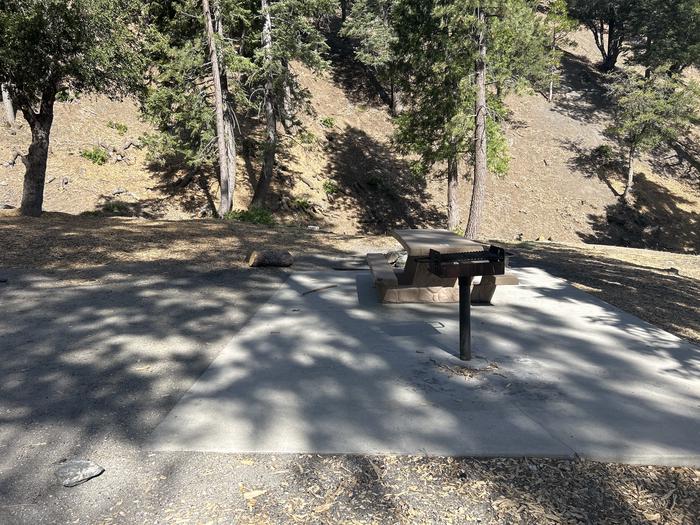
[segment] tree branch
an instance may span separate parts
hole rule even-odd
[[[28,168],[28,161],[27,156],[15,149],[13,153],[12,159],[2,164],[3,167],[8,168],[15,167],[18,157],[24,165]]]

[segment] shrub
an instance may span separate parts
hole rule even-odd
[[[111,120],[107,123],[107,127],[108,127],[117,131],[119,135],[125,135],[128,130],[128,129],[127,125],[119,122],[115,122]]]
[[[338,183],[332,180],[326,180],[323,184],[323,188],[324,192],[328,195],[334,195],[338,193],[339,193],[339,188]]]
[[[335,119],[332,117],[328,116],[323,118],[320,121],[321,125],[326,128],[333,128],[335,125]]]
[[[309,210],[311,207],[311,203],[308,199],[300,198],[296,198],[292,200],[292,205],[294,208],[304,212]]]
[[[298,134],[300,142],[305,145],[311,145],[315,142],[316,138],[316,137],[312,132],[305,130],[303,131],[302,131]]]
[[[100,165],[104,165],[107,161],[109,157],[107,152],[102,148],[96,146],[89,149],[81,150],[80,155],[82,157],[89,160],[95,164]]]
[[[224,219],[227,220],[233,220],[255,224],[270,225],[274,225],[274,220],[270,211],[263,208],[251,208],[247,210],[233,210],[225,214]]]

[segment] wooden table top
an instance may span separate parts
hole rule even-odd
[[[398,240],[408,253],[408,257],[423,257],[428,255],[431,249],[444,253],[457,253],[475,251],[480,251],[484,249],[484,244],[469,240],[449,230],[439,229],[404,229],[406,230],[392,230],[391,235]]]

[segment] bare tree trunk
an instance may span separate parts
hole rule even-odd
[[[5,84],[1,84],[1,90],[3,102],[5,113],[5,118],[7,122],[10,127],[14,128],[15,122],[15,111],[13,105],[12,99],[10,97],[9,92]]]
[[[556,66],[553,65],[550,69],[550,76],[549,89],[548,102],[551,103],[553,102],[554,80],[555,75],[557,70]],[[556,48],[557,34],[554,30],[552,39],[551,52],[554,53],[556,52]]]
[[[627,181],[623,192],[620,198],[626,201],[628,198],[629,191],[631,190],[634,182],[634,160],[636,151],[634,147],[632,147],[629,152],[628,161]]]
[[[220,78],[222,94],[222,101],[224,105],[224,133],[226,148],[226,158],[228,177],[227,196],[226,203],[222,197],[220,213],[223,216],[234,208],[234,201],[236,178],[236,153],[235,130],[235,116],[234,109],[230,102],[227,69],[224,61],[220,65]],[[219,0],[213,0],[215,29],[219,37],[223,40],[224,36],[224,31],[221,14]]]
[[[289,68],[289,64],[285,62],[284,64],[285,76],[283,84],[283,96],[281,116],[282,124],[286,133],[291,134],[295,132],[295,128],[293,118],[294,112],[291,88],[289,78],[291,74]]]
[[[448,184],[447,192],[448,210],[448,229],[452,231],[456,230],[459,226],[460,216],[458,189],[459,185],[458,160],[455,153],[448,158],[447,176]]]
[[[39,114],[35,114],[29,105],[20,106],[26,119],[31,127],[32,141],[29,147],[28,154],[22,159],[26,167],[23,186],[23,192],[20,210],[21,214],[27,216],[40,216],[42,212],[45,181],[51,128],[53,120],[53,111],[55,92],[51,91],[43,94]]]
[[[390,114],[395,117],[397,113],[397,103],[396,90],[394,78],[393,73],[390,76]]]
[[[484,204],[488,173],[487,158],[487,133],[486,129],[487,117],[486,86],[486,53],[485,30],[485,14],[479,9],[480,32],[478,45],[479,49],[479,55],[476,61],[475,74],[476,90],[475,113],[475,153],[473,190],[467,228],[465,234],[468,239],[475,239],[479,233]]]
[[[267,140],[264,151],[262,172],[257,184],[251,204],[252,207],[264,207],[267,194],[273,178],[277,140],[276,117],[274,107],[274,86],[270,68],[272,40],[272,24],[267,0],[261,0],[261,8],[264,15],[264,21],[262,35],[262,43],[265,54],[265,59],[267,70],[267,78],[264,90],[264,104],[266,120],[266,128]]]
[[[215,34],[209,0],[202,0],[203,12],[204,16],[208,42],[214,88],[217,140],[219,163],[220,201],[219,217],[223,217],[225,210],[229,210],[231,205],[230,198],[228,163],[225,135],[224,112],[224,105],[222,93],[221,80],[218,56],[214,35]]]

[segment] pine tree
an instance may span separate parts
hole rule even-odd
[[[669,75],[667,70],[657,70],[646,78],[635,73],[621,74],[617,76],[611,88],[611,93],[616,105],[611,126],[607,129],[607,133],[617,140],[621,147],[626,151],[627,169],[627,179],[621,198],[626,199],[634,183],[634,162],[642,155],[665,141],[672,141],[688,130],[694,119],[698,118],[698,107],[700,103],[700,89],[696,83],[683,83],[678,76]]]
[[[448,227],[454,228],[458,222],[456,191],[459,181],[458,165],[465,159],[474,165],[472,200],[466,235],[475,238],[479,231],[489,170],[501,174],[507,170],[508,160],[501,124],[504,114],[503,98],[507,92],[540,81],[546,74],[547,37],[543,24],[537,17],[534,4],[525,0],[469,0],[424,2],[417,0],[401,0],[396,9],[397,55],[401,72],[401,90],[405,95],[406,109],[398,118],[397,140],[405,150],[421,156],[417,167],[424,173],[434,166],[445,163],[448,168]]]
[[[602,58],[601,69],[605,71],[612,71],[616,66],[619,57],[624,45],[630,39],[630,28],[629,19],[637,0],[569,0],[569,9],[571,16],[586,26],[592,33]]]
[[[336,4],[330,0],[261,0],[259,14],[262,22],[260,47],[255,52],[256,71],[250,81],[260,89],[253,88],[254,93],[262,93],[261,103],[265,117],[266,141],[264,149],[262,170],[255,189],[251,207],[264,207],[269,189],[273,178],[278,144],[277,124],[286,119],[290,120],[293,116],[294,107],[302,106],[307,95],[301,88],[290,66],[295,60],[318,72],[328,65],[324,55],[327,50],[325,39],[316,22]]]
[[[576,29],[578,25],[576,21],[569,16],[568,9],[567,0],[551,0],[546,6],[545,24],[548,32],[549,40],[549,52],[547,56],[548,86],[548,100],[551,104],[554,98],[554,88],[559,85],[560,75],[560,67],[562,52],[562,47],[568,45],[573,45],[573,41],[569,38],[569,34]]]
[[[670,73],[680,73],[691,65],[700,66],[700,2],[696,0],[638,0],[631,11],[629,24],[634,36],[631,40],[632,57],[633,61],[646,67],[648,76],[655,69],[668,66]]]
[[[245,77],[254,71],[253,62],[240,53],[244,33],[251,25],[252,15],[246,2],[237,0],[212,0],[211,9],[203,10],[205,3],[201,0],[181,0],[166,4],[155,1],[147,4],[147,13],[150,29],[146,54],[153,65],[149,69],[149,89],[142,98],[142,110],[159,132],[148,138],[147,143],[154,158],[171,163],[177,160],[189,170],[188,181],[198,175],[219,171],[220,202],[217,214],[223,216],[233,208],[236,166],[235,133],[235,111],[243,112],[248,106],[248,95],[243,84]]]
[[[20,156],[26,167],[20,212],[24,215],[38,216],[42,213],[44,187],[55,101],[59,93],[69,91],[78,95],[97,92],[116,97],[135,92],[140,86],[140,74],[143,69],[139,41],[136,4],[128,0],[0,0],[0,84],[5,85],[11,99],[29,124],[32,136],[28,154]]]
[[[396,36],[393,25],[392,14],[398,0],[357,0],[353,4],[349,15],[342,26],[341,35],[354,39],[355,43],[355,55],[359,61],[372,71],[379,82],[383,86],[388,86],[388,95],[389,103],[392,114],[396,113],[395,77],[397,60],[394,51]]]

